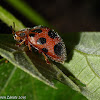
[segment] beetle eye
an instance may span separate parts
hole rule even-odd
[[[25,33],[21,33],[20,35],[21,37],[25,36]]]

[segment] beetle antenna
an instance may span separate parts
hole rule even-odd
[[[15,33],[15,23],[13,21],[13,27],[11,26],[13,36]]]

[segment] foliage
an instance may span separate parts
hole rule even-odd
[[[100,88],[99,90],[100,84],[100,72],[99,68],[100,64],[100,50],[99,46],[100,42],[100,33],[98,32],[83,32],[79,33],[71,33],[66,35],[66,34],[62,35],[62,39],[63,38],[67,48],[66,47],[67,53],[68,54],[67,61],[63,64],[59,64],[54,62],[53,61],[51,65],[47,65],[42,57],[42,56],[35,52],[31,52],[23,50],[26,49],[23,47],[19,48],[15,46],[15,42],[12,35],[7,35],[1,34],[0,37],[0,55],[4,58],[0,60],[0,77],[1,75],[0,82],[0,95],[6,95],[27,96],[25,97],[29,99],[28,100],[36,99],[41,100],[46,100],[50,98],[51,96],[51,100],[56,100],[54,99],[60,100],[64,100],[69,98],[71,100],[81,100],[85,100],[87,99],[80,94],[82,94],[88,98],[88,99],[95,100],[99,100],[100,98]],[[36,14],[36,11],[33,11],[27,4],[23,2],[23,4],[25,9],[24,10],[22,5],[21,7],[20,5],[22,2],[21,0],[7,0],[7,2],[11,4],[13,6],[29,19],[31,18],[31,22],[33,20],[34,23],[39,24],[47,25],[47,22],[39,16],[39,14]],[[15,30],[17,30],[21,29],[25,27],[22,23],[6,10],[2,7],[0,5],[0,19],[4,22],[9,26],[11,26],[14,21],[16,24]],[[10,62],[6,63],[5,64],[5,60],[4,57]],[[19,6],[15,7],[16,2]],[[38,19],[36,19],[38,15],[39,20],[38,22]],[[54,89],[57,88],[59,89]]]

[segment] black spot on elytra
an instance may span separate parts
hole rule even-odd
[[[62,44],[63,43],[59,43],[54,46],[54,51],[57,56],[61,56],[62,54],[63,49]]]
[[[48,49],[44,48],[41,50],[45,53],[49,52],[48,51]]]
[[[34,37],[36,35],[32,33],[28,35],[31,37]]]
[[[46,43],[46,39],[44,38],[40,38],[37,40],[37,44],[45,44]]]
[[[48,36],[53,39],[57,37],[57,35],[54,31],[50,30],[48,33]]]
[[[36,29],[34,30],[30,31],[32,32],[41,33],[43,31],[40,29]]]
[[[21,33],[20,35],[21,37],[25,36],[25,33]]]

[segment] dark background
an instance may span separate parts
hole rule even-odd
[[[22,0],[24,1],[34,9],[40,14],[52,25],[60,32],[63,33],[72,32],[89,31],[100,31],[100,0]],[[0,5],[6,9],[10,12],[17,18],[22,21],[24,25],[28,27],[32,27],[36,25],[32,23],[20,13],[10,5],[5,1],[7,0],[0,0]],[[0,33],[11,33],[11,29],[5,24],[1,21],[0,22]]]

